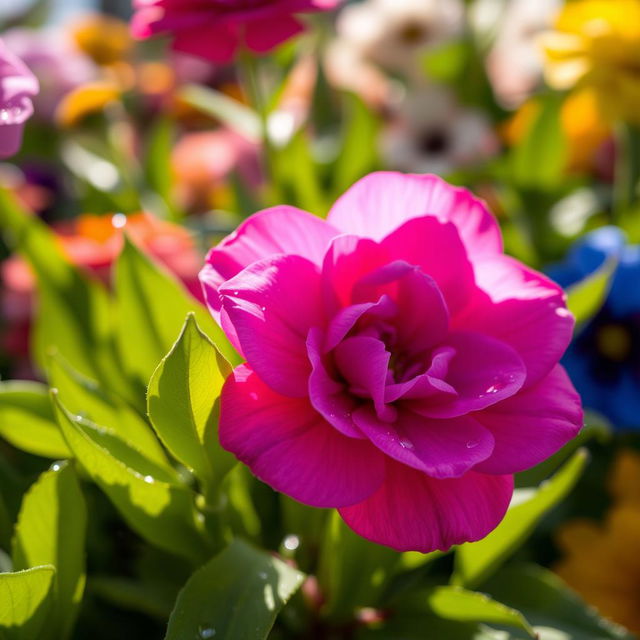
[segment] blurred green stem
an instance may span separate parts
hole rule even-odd
[[[627,123],[620,123],[616,130],[616,143],[617,147],[615,173],[614,196],[614,218],[618,223],[638,201],[638,188],[640,181],[640,128]]]

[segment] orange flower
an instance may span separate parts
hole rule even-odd
[[[127,23],[116,18],[102,14],[91,14],[75,22],[72,26],[72,36],[78,48],[89,56],[99,65],[111,65],[125,60],[133,47],[133,41],[129,32],[129,27]]]

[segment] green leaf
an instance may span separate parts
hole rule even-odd
[[[38,638],[51,607],[51,593],[56,569],[52,566],[40,566],[24,571],[9,573],[0,573],[0,637],[7,640],[34,640]]]
[[[560,112],[563,96],[558,94],[550,94],[541,98],[540,108],[532,125],[525,136],[512,151],[510,166],[512,170],[512,178],[517,186],[544,190],[557,186],[562,183],[567,160],[567,148],[566,137],[561,125]]]
[[[145,388],[156,367],[172,347],[189,312],[194,312],[200,326],[228,361],[239,364],[239,357],[209,313],[198,301],[191,297],[179,281],[162,267],[154,262],[137,248],[130,240],[126,238],[124,248],[115,266],[115,282],[118,316],[117,341],[125,370],[140,386]]]
[[[156,432],[172,455],[190,469],[209,487],[219,483],[222,478],[235,465],[235,458],[221,448],[218,438],[218,400],[225,378],[230,372],[229,365],[222,358],[211,341],[199,329],[194,315],[190,312],[179,337],[169,354],[163,359],[151,378],[148,391],[148,413]]]
[[[576,329],[578,329],[593,317],[601,309],[609,290],[612,277],[618,262],[614,259],[609,259],[598,269],[587,277],[567,289],[567,306],[576,318]]]
[[[586,450],[581,449],[549,480],[535,489],[522,489],[514,491],[514,500],[505,517],[495,530],[478,542],[462,544],[456,551],[456,570],[452,579],[453,584],[470,587],[478,585],[506,559],[528,536],[542,517],[568,494],[577,482],[586,464],[588,457]]]
[[[14,535],[12,556],[15,569],[20,570],[39,565],[53,565],[56,569],[54,595],[54,606],[45,629],[39,638],[64,639],[69,637],[77,616],[85,586],[85,540],[87,517],[85,502],[74,470],[67,463],[63,463],[42,474],[24,497]]]
[[[136,450],[129,448],[121,440],[113,437],[104,429],[68,412],[61,403],[56,393],[52,392],[56,415],[69,448],[90,477],[104,492],[132,528],[152,544],[198,563],[208,554],[207,543],[203,536],[201,519],[195,508],[195,494],[172,479],[164,469],[143,458]]]
[[[547,637],[551,640],[569,638],[576,640],[632,640],[633,636],[621,628],[601,618],[594,609],[573,592],[552,572],[534,565],[519,565],[505,568],[488,581],[484,586],[487,592],[502,602],[521,611],[533,625],[541,640]],[[554,634],[544,631],[558,629],[563,633]]]
[[[356,94],[346,94],[345,99],[345,109],[343,141],[341,150],[333,173],[335,177],[334,192],[336,196],[340,195],[349,188],[352,184],[372,170],[377,165],[377,141],[379,130],[379,119]]]
[[[454,621],[467,622],[480,622],[514,627],[523,631],[532,638],[537,637],[531,626],[520,612],[490,598],[484,594],[465,590],[458,587],[442,586],[432,589],[427,596],[428,607],[437,615],[442,618]]]
[[[106,426],[115,434],[152,461],[172,472],[162,447],[147,422],[133,409],[116,395],[101,387],[97,382],[86,377],[75,370],[57,353],[52,353],[48,361],[48,376],[51,387],[56,388],[65,401],[65,405],[71,413],[82,416],[93,423]],[[50,408],[53,421],[56,418]],[[47,400],[50,404],[48,393]]]
[[[46,355],[52,347],[57,348],[74,367],[100,380],[117,382],[120,378],[112,342],[111,305],[106,289],[98,282],[88,279],[64,257],[52,232],[37,218],[22,210],[12,195],[0,188],[0,228],[5,229],[10,242],[29,263],[36,277],[38,293],[36,320],[32,335],[32,345],[36,361],[45,369]]]
[[[250,108],[238,101],[222,93],[206,87],[197,85],[188,85],[179,92],[180,100],[200,111],[219,120],[229,127],[250,140],[257,141],[261,139],[261,125],[259,115]]]
[[[0,382],[0,435],[18,449],[39,456],[57,459],[70,457],[70,453],[55,419],[49,397],[48,388],[40,383],[27,381]]]
[[[359,536],[347,527],[336,510],[329,516],[321,554],[318,578],[326,599],[323,609],[323,615],[334,620],[349,620],[357,607],[375,607],[400,558],[400,554],[389,548],[372,543]]]
[[[179,595],[170,620],[165,640],[183,640],[187,638],[227,638],[237,640],[260,640],[267,637],[280,610],[303,582],[304,575],[266,552],[259,551],[243,542],[237,540],[193,574]]]

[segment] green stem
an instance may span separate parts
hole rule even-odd
[[[617,153],[615,172],[614,197],[614,217],[619,222],[638,203],[640,180],[640,129],[627,123],[620,123],[616,131]]]

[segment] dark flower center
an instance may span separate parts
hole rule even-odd
[[[450,140],[447,132],[441,129],[430,129],[421,135],[418,141],[418,147],[421,152],[430,155],[437,155],[446,152],[449,147]]]
[[[403,43],[407,45],[417,45],[429,37],[429,30],[425,25],[418,22],[407,22],[402,25],[398,32],[398,39]]]

